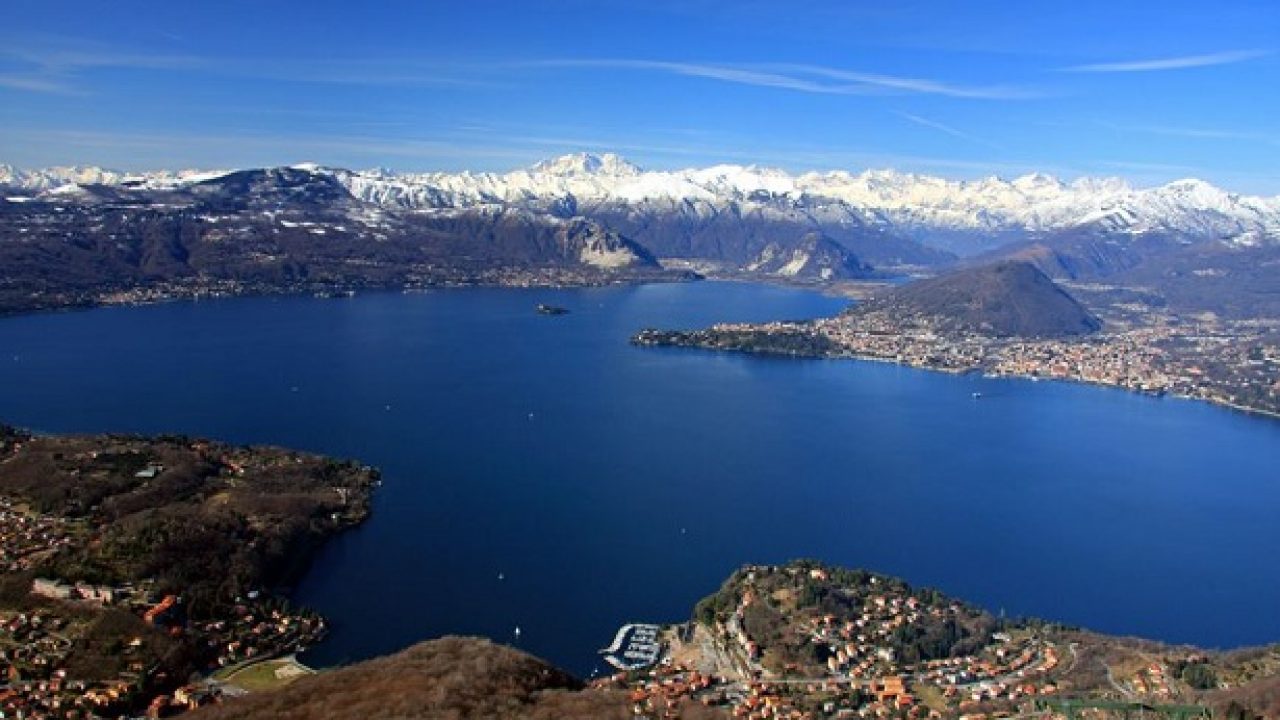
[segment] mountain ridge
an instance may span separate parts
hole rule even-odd
[[[1068,183],[1044,174],[960,181],[893,171],[791,173],[757,166],[723,165],[675,171],[647,171],[614,154],[575,153],[506,173],[397,173],[385,170],[355,171],[312,163],[254,170],[202,172],[187,170],[130,175],[83,166],[24,172],[0,165],[0,220],[8,252],[31,256],[31,239],[60,226],[62,244],[42,250],[62,259],[86,244],[113,253],[116,245],[92,238],[104,215],[128,205],[171,216],[210,188],[228,188],[249,173],[306,178],[306,186],[325,189],[289,222],[304,223],[313,246],[338,237],[358,241],[325,251],[341,257],[347,273],[362,252],[382,256],[388,238],[408,239],[380,273],[383,286],[404,280],[392,261],[423,260],[438,270],[536,264],[612,271],[622,267],[655,268],[661,258],[718,275],[816,283],[897,275],[933,274],[948,268],[1009,259],[1030,260],[1052,278],[1154,289],[1160,303],[1176,311],[1217,312],[1239,318],[1280,314],[1280,289],[1271,268],[1280,254],[1280,199],[1235,194],[1193,178],[1141,190],[1115,178],[1081,178]],[[242,250],[278,257],[272,202],[285,207],[295,196],[245,184],[215,206],[246,215],[236,239]],[[86,221],[75,227],[64,222],[77,215]],[[1216,276],[1196,264],[1210,261]]]
[[[1097,224],[1117,232],[1172,231],[1199,238],[1242,239],[1250,243],[1280,243],[1280,195],[1271,197],[1234,193],[1191,177],[1148,188],[1136,188],[1120,178],[1082,177],[1069,182],[1038,172],[1010,179],[993,176],[972,181],[890,170],[789,172],[752,165],[726,165],[650,172],[614,154],[574,153],[508,172],[398,173],[385,170],[350,170],[309,164],[308,169],[336,176],[356,197],[386,207],[405,209],[459,208],[498,203],[551,211],[562,205],[664,208],[686,204],[704,213],[734,204],[778,210],[808,204],[826,210],[814,215],[827,221],[859,221],[930,242],[930,233],[1047,232]],[[191,170],[131,174],[89,167],[55,168],[25,171],[0,165],[0,184],[34,192],[85,180],[102,184],[171,185],[211,175]],[[962,243],[934,240],[965,251]]]

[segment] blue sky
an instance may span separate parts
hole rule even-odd
[[[725,162],[807,169],[887,167],[959,177],[1047,172],[1063,176],[1118,175],[1144,185],[1195,175],[1240,192],[1280,194],[1280,2],[1087,0],[766,2],[556,0],[513,2],[272,2],[268,0],[191,2],[6,0],[0,31],[0,161],[24,167],[75,163],[130,169],[251,166],[311,161],[351,167],[383,166],[403,170],[506,170],[569,151],[615,151],[648,168],[677,168]]]

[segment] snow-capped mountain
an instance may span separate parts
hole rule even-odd
[[[575,154],[507,173],[396,173],[384,170],[354,171],[311,164],[231,172],[180,171],[137,174],[82,167],[24,171],[0,165],[0,251],[11,251],[15,277],[42,277],[41,259],[79,253],[75,279],[54,289],[80,291],[92,265],[109,257],[121,270],[111,277],[124,283],[193,273],[294,283],[353,277],[366,284],[392,284],[408,277],[475,278],[514,268],[576,273],[575,277],[657,277],[663,257],[678,260],[673,266],[803,281],[829,281],[944,269],[965,255],[968,265],[1010,258],[1028,260],[1054,278],[1170,291],[1169,302],[1244,317],[1273,316],[1274,269],[1280,260],[1280,199],[1233,194],[1196,179],[1143,189],[1109,177],[1063,181],[1043,174],[962,181],[891,171],[789,173],[778,169],[732,165],[673,171],[646,171],[614,155]]]
[[[1007,180],[994,177],[964,181],[886,170],[813,172],[795,175],[780,170],[749,166],[725,165],[676,171],[645,171],[615,155],[576,154],[545,161],[526,169],[505,173],[451,173],[397,174],[384,171],[334,171],[355,196],[386,206],[406,208],[468,207],[490,203],[572,211],[622,206],[649,211],[680,209],[710,215],[728,208],[773,208],[782,220],[798,208],[817,223],[864,221],[929,242],[933,233],[993,233],[1053,231],[1094,224],[1106,229],[1130,232],[1170,231],[1198,238],[1232,239],[1250,243],[1280,240],[1280,199],[1232,194],[1199,180],[1182,180],[1151,189],[1138,189],[1117,178],[1083,178],[1067,183],[1040,173]]]
[[[814,230],[828,236],[875,265],[930,264],[939,260],[924,245],[968,256],[1037,234],[1080,229],[1119,235],[1166,233],[1190,242],[1214,240],[1242,246],[1280,244],[1280,196],[1268,198],[1230,193],[1199,180],[1184,180],[1140,190],[1117,178],[1081,178],[1068,183],[1041,173],[1011,179],[958,180],[887,170],[811,172],[799,174],[754,166],[725,165],[672,171],[646,171],[618,156],[580,153],[558,157],[507,173],[396,173],[385,170],[355,171],[304,164],[294,168],[333,176],[355,197],[391,210],[437,210],[503,206],[567,217],[591,217],[650,248],[657,256],[704,257],[745,264],[771,242],[791,242]],[[193,171],[128,174],[86,167],[23,171],[0,165],[0,184],[32,192],[85,183],[172,188],[218,175]]]
[[[297,167],[237,171],[203,179],[190,175],[111,184],[65,183],[44,191],[36,189],[57,174],[24,175],[32,185],[0,191],[0,314],[44,308],[95,304],[118,293],[202,294],[209,292],[330,292],[364,288],[397,288],[465,284],[590,284],[629,281],[690,279],[690,272],[664,270],[648,250],[591,218],[564,218],[517,207],[497,206],[424,212],[388,210],[353,196],[332,174]],[[99,179],[113,176],[76,170],[72,177]]]
[[[153,189],[175,188],[187,184],[228,174],[230,170],[210,171],[190,169],[141,173],[129,173],[90,166],[63,166],[32,170],[22,170],[6,164],[0,164],[0,187],[8,187],[30,192],[50,190],[71,185],[117,185]]]

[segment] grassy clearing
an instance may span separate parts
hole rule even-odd
[[[271,690],[286,686],[299,678],[314,672],[291,657],[263,661],[247,666],[219,679],[250,692],[258,692]]]

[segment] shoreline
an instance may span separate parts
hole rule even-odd
[[[786,352],[764,348],[759,349],[724,347],[694,342],[663,342],[637,341],[633,336],[632,343],[642,347],[662,347],[736,354],[799,359],[865,362],[883,364],[955,376],[981,374],[985,377],[1020,380],[1034,382],[1059,382],[1115,390],[1156,399],[1166,397],[1197,402],[1275,421],[1280,421],[1280,412],[1234,403],[1229,401],[1178,393],[1155,393],[1118,384],[1080,378],[1043,376],[1027,374],[998,372],[979,366],[960,368],[938,367],[891,358],[847,352],[810,353],[798,352]]]
[[[992,372],[981,367],[959,369],[939,368],[884,358],[855,355],[830,355],[828,359],[881,362],[921,370],[956,375],[991,373],[990,378],[1013,379],[1034,382],[1057,382],[1115,390],[1156,399],[1165,397],[1202,403],[1272,420],[1280,421],[1280,412],[1263,409],[1208,397],[1201,397],[1179,393],[1155,393],[1118,384],[1080,378],[1060,377],[1050,377],[1028,374]]]
[[[706,281],[702,276],[677,270],[657,270],[651,275],[645,273],[573,277],[574,269],[570,268],[565,278],[535,277],[525,279],[487,278],[478,275],[427,281],[364,285],[351,283],[305,287],[241,287],[236,280],[225,281],[226,287],[218,289],[154,288],[139,286],[128,289],[106,292],[90,297],[18,307],[0,306],[0,320],[57,313],[89,311],[100,309],[142,307],[172,303],[259,297],[279,297],[336,300],[348,299],[366,293],[399,293],[406,294],[441,290],[474,288],[531,289],[571,289]],[[553,274],[564,269],[558,268],[538,268],[526,269],[497,267],[492,272],[526,272],[536,276],[541,269]],[[112,299],[113,294],[140,292],[140,297]]]

